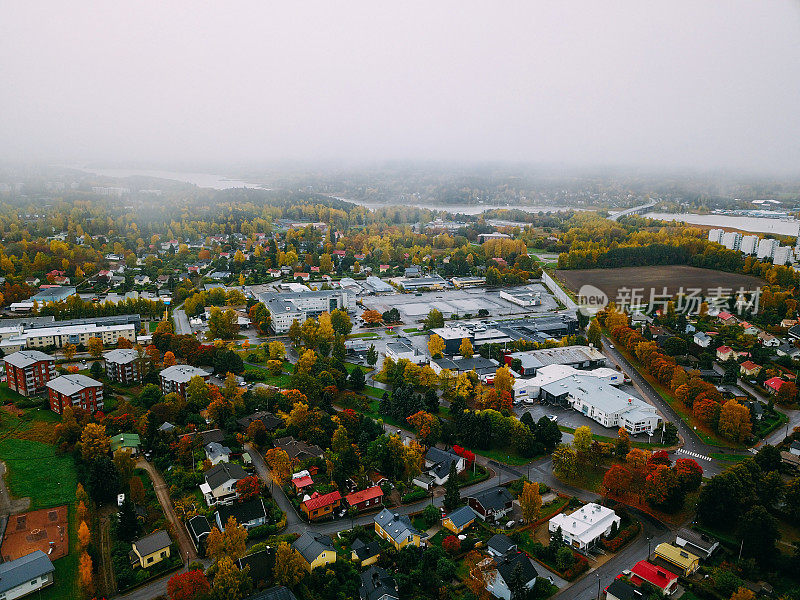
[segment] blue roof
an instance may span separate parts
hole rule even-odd
[[[54,571],[54,567],[50,559],[44,552],[38,550],[20,558],[0,564],[0,594],[13,589],[34,579],[45,575]]]

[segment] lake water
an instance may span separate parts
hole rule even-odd
[[[567,211],[572,210],[586,210],[567,206],[531,205],[520,206],[518,205],[490,205],[484,204],[468,205],[464,204],[436,205],[428,203],[418,202],[399,201],[396,203],[389,202],[385,203],[367,202],[340,197],[336,197],[338,199],[350,202],[364,206],[372,210],[394,206],[407,206],[436,211],[446,211],[452,214],[477,215],[488,210],[503,209],[515,209],[530,213]]]
[[[704,215],[689,213],[657,213],[651,212],[644,215],[645,217],[664,220],[681,221],[688,223],[708,226],[733,228],[756,233],[769,233],[779,235],[797,235],[800,221],[794,220],[785,220],[769,218],[745,217],[739,216],[710,214]]]
[[[150,177],[183,182],[195,185],[202,188],[208,188],[220,190],[232,188],[262,188],[263,186],[235,179],[231,179],[218,175],[205,173],[168,171],[140,169],[100,169],[77,167],[79,170],[101,176],[116,178],[125,178],[135,176]]]

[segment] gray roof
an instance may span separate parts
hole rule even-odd
[[[232,463],[226,463],[222,462],[205,472],[205,479],[211,489],[214,489],[232,479],[237,481],[248,476],[246,472],[238,464]]]
[[[166,548],[170,546],[172,542],[167,532],[163,529],[159,529],[148,535],[133,542],[141,556],[145,556]]]
[[[516,548],[516,543],[510,538],[504,534],[496,534],[487,541],[487,548],[500,555],[504,555],[512,549]]]
[[[0,564],[0,593],[4,593],[16,587],[27,583],[33,579],[45,575],[54,571],[54,567],[49,557],[42,550],[37,550],[20,558]]]
[[[70,396],[79,392],[89,387],[103,387],[102,383],[84,375],[80,374],[74,374],[70,375],[63,375],[47,382],[46,387],[64,395]]]
[[[205,445],[205,449],[207,457],[212,461],[222,456],[228,456],[231,454],[231,450],[227,446],[223,446],[219,443],[215,442],[211,442]]]
[[[384,508],[379,514],[374,517],[374,522],[378,524],[393,540],[399,542],[413,535],[423,536],[413,525],[407,515],[396,514]]]
[[[476,518],[476,514],[472,508],[466,505],[458,508],[445,516],[452,521],[453,525],[459,529],[465,526],[471,522]]]
[[[334,551],[333,542],[329,536],[306,531],[296,540],[292,543],[292,547],[301,554],[308,563],[312,562],[321,555],[324,551]]]
[[[185,383],[190,381],[192,377],[197,376],[205,377],[209,375],[206,371],[190,365],[174,365],[162,370],[159,374],[162,378],[179,383]]]
[[[266,510],[262,498],[258,497],[244,502],[238,502],[230,506],[223,505],[219,509],[218,513],[219,521],[224,528],[229,518],[231,517],[235,518],[238,524],[244,524],[261,519],[266,518]]]
[[[361,600],[379,600],[383,598],[399,598],[396,580],[390,576],[386,570],[376,565],[371,565],[367,570],[360,575],[361,583],[359,593]]]
[[[470,358],[463,358],[452,360],[446,358],[436,359],[433,361],[443,369],[448,369],[452,371],[464,372],[473,370],[479,375],[495,373],[498,367],[498,362],[492,359],[487,359],[477,355]]]
[[[381,550],[380,544],[376,539],[368,543],[363,542],[359,537],[351,545],[351,551],[355,553],[359,561],[363,561],[367,559],[380,554]]]
[[[55,359],[51,356],[40,351],[34,350],[23,350],[4,357],[5,362],[19,368],[25,368],[41,361],[54,361]]]
[[[478,502],[485,510],[498,510],[504,508],[506,504],[512,502],[513,498],[507,488],[498,486],[468,496]]]
[[[718,543],[716,540],[699,532],[687,528],[683,528],[678,531],[676,536],[686,540],[688,544],[700,549],[707,553],[711,551]]]
[[[251,596],[246,600],[297,600],[296,598],[289,588],[282,586],[275,586]]]
[[[525,553],[517,551],[516,553],[509,553],[500,558],[496,559],[498,573],[507,584],[513,580],[513,574],[516,569],[520,569],[522,576],[522,581],[527,584],[536,579],[538,573],[531,561]]]
[[[440,480],[449,475],[450,469],[450,465],[457,462],[462,459],[457,455],[451,452],[442,450],[432,446],[427,452],[425,456],[426,461],[433,463],[429,470],[435,474]]]
[[[211,527],[207,517],[204,515],[196,515],[187,521],[187,526],[194,539],[199,540],[201,536],[208,535],[211,531]]]
[[[132,362],[139,358],[138,352],[134,349],[116,349],[104,353],[103,356],[106,361],[118,364],[127,364]]]

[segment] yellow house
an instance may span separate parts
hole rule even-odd
[[[699,567],[700,558],[694,554],[690,553],[683,549],[667,543],[662,543],[655,547],[655,555],[661,558],[670,564],[678,567],[683,571],[683,575],[687,576],[696,571]]]
[[[351,546],[351,560],[355,563],[363,567],[369,566],[375,563],[380,556],[380,545],[378,541],[374,540],[367,544],[360,539],[356,539]]]
[[[132,566],[138,564],[141,568],[148,568],[170,557],[170,552],[171,540],[168,534],[165,530],[156,530],[156,531],[144,537],[137,540],[132,543],[132,550],[130,554]]]
[[[465,530],[470,527],[475,520],[477,516],[473,509],[469,506],[465,505],[456,509],[444,517],[442,521],[443,527],[456,534],[460,534]]]
[[[406,546],[411,545],[418,547],[422,545],[422,535],[412,524],[408,516],[392,513],[388,509],[384,509],[379,514],[374,517],[375,529],[376,533],[381,537],[391,542],[394,547],[399,550]]]
[[[329,536],[314,533],[306,531],[292,544],[292,548],[300,554],[306,564],[309,571],[336,562],[337,558],[337,553]]]

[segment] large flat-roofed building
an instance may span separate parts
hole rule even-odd
[[[652,431],[658,427],[660,419],[655,408],[649,404],[622,391],[596,377],[580,374],[567,377],[541,386],[540,394],[543,399],[549,402],[569,406],[608,428],[624,428],[631,435]]]
[[[486,281],[485,277],[469,276],[462,277],[455,277],[451,278],[451,282],[455,288],[460,289],[475,287],[480,287],[486,285]]]
[[[54,358],[40,351],[32,350],[16,352],[4,358],[6,374],[6,379],[9,388],[24,396],[30,396],[43,392],[48,381],[56,377],[55,362]]]
[[[540,306],[542,303],[541,291],[530,290],[522,288],[524,289],[504,290],[500,290],[499,297],[523,307]]]
[[[539,398],[541,387],[560,380],[571,375],[580,374],[595,377],[604,382],[613,385],[619,385],[624,382],[624,375],[619,371],[603,367],[591,370],[580,371],[569,365],[553,364],[540,367],[534,377],[528,379],[520,378],[515,379],[513,390],[514,398],[522,400]]]
[[[327,290],[283,293],[269,292],[259,292],[255,294],[256,298],[270,310],[272,327],[275,333],[286,333],[295,319],[302,324],[306,319],[317,317],[324,312],[330,312],[334,310],[344,310],[348,312],[354,312],[356,307],[356,296],[353,292],[346,289],[338,289],[336,290]]]
[[[174,365],[160,371],[159,375],[161,391],[165,395],[171,393],[175,393],[182,399],[186,399],[186,388],[193,377],[200,376],[206,381],[210,378],[210,374],[199,368],[189,365]]]
[[[141,380],[143,372],[143,366],[144,362],[135,349],[117,349],[107,352],[103,355],[105,362],[107,376],[113,381],[124,384],[134,383]]]
[[[443,339],[445,345],[444,354],[451,355],[457,354],[463,339],[469,339],[471,343],[475,336],[472,331],[460,326],[448,326],[444,327],[431,329],[431,334],[437,335]]]
[[[538,369],[545,366],[554,364],[570,366],[577,369],[594,369],[605,365],[605,356],[594,347],[574,345],[570,346],[511,353],[505,357],[505,363],[510,366],[516,359],[522,363],[518,370],[521,375],[530,377],[536,375]]]
[[[461,358],[452,360],[448,358],[433,359],[429,365],[438,376],[445,369],[449,370],[454,376],[464,372],[475,371],[481,381],[486,382],[494,379],[499,363],[493,359],[488,359],[476,355],[470,358]]]
[[[395,293],[397,291],[392,286],[379,278],[375,276],[368,276],[363,284],[365,291],[378,295]]]
[[[595,503],[589,503],[569,515],[562,513],[550,519],[548,529],[551,534],[555,532],[560,528],[562,533],[564,543],[581,550],[594,546],[602,537],[610,535],[614,524],[620,526],[621,518],[617,516],[613,510]]]
[[[403,359],[408,360],[416,364],[421,364],[427,362],[427,356],[421,353],[405,338],[399,338],[395,340],[387,342],[385,355],[391,358],[396,362]]]
[[[396,281],[404,290],[409,291],[423,290],[425,289],[438,290],[445,289],[448,285],[447,281],[438,275],[430,275],[432,276],[418,277],[406,277],[397,279]]]
[[[116,344],[119,338],[124,338],[135,344],[137,328],[134,324],[100,325],[93,323],[88,324],[33,328],[23,332],[19,337],[24,342],[24,346],[30,348],[53,346],[61,348],[68,344],[86,344],[90,338],[100,338],[104,344]]]
[[[40,305],[47,302],[57,302],[62,301],[76,294],[76,288],[71,286],[54,286],[42,289],[28,300],[32,302],[36,302]]]
[[[78,407],[93,413],[104,408],[103,383],[81,374],[59,376],[49,381],[46,385],[48,392],[51,410],[61,415],[65,407]]]

